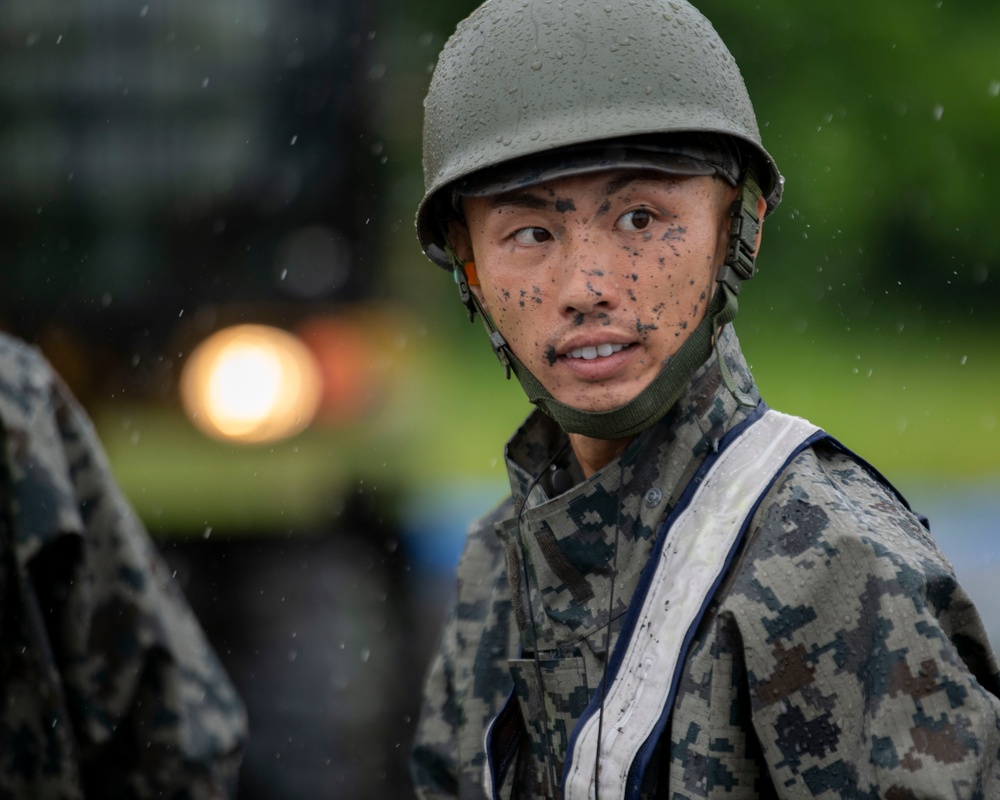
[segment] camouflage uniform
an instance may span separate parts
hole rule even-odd
[[[246,728],[245,711],[166,567],[116,485],[90,422],[58,377],[35,350],[11,338],[0,336],[0,410],[5,448],[0,477],[0,598],[0,668],[4,696],[0,712],[0,798],[167,798],[191,800],[233,797]]]
[[[782,471],[754,514],[741,549],[704,614],[688,649],[672,711],[639,791],[641,798],[940,798],[1000,798],[1000,675],[977,613],[925,528],[875,472],[830,443],[805,449]],[[700,465],[726,432],[747,418],[759,397],[730,327],[719,345],[744,397],[742,404],[725,388],[714,357],[695,374],[688,391],[662,421],[636,439],[619,460],[584,481],[557,426],[536,412],[510,442],[506,453],[513,498],[472,527],[458,570],[458,595],[428,681],[412,764],[417,792],[421,798],[483,797],[484,733],[513,691],[512,726],[493,732],[492,739],[518,737],[520,743],[499,795],[519,798],[558,797],[568,739],[595,692],[660,528]],[[602,796],[618,796],[619,787],[602,787]],[[546,475],[532,488],[532,475]]]

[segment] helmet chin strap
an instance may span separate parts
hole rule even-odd
[[[687,388],[693,373],[711,357],[717,332],[736,317],[741,283],[753,276],[756,239],[758,229],[757,202],[761,194],[754,167],[752,163],[745,176],[740,198],[733,203],[730,214],[730,234],[726,257],[717,277],[718,286],[704,317],[674,355],[668,358],[652,382],[627,403],[609,411],[591,412],[581,410],[557,401],[517,357],[469,287],[464,269],[452,250],[449,255],[453,262],[461,296],[472,320],[477,311],[486,326],[494,352],[510,377],[511,371],[516,376],[530,401],[559,424],[564,431],[599,439],[621,439],[634,437],[660,420],[678,400]],[[739,389],[721,352],[716,350],[724,384],[742,404],[753,403]]]

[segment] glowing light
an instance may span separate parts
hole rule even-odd
[[[240,325],[217,332],[199,345],[193,352],[185,365],[181,380],[181,398],[188,415],[199,428],[217,438],[247,442],[264,442],[288,437],[300,431],[310,423],[318,407],[321,390],[319,370],[311,353],[298,339],[282,330],[260,325]]]

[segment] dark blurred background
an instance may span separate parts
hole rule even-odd
[[[504,382],[481,331],[468,325],[447,277],[423,260],[413,234],[412,216],[421,194],[420,149],[421,101],[438,50],[474,2],[207,0],[6,0],[0,20],[0,327],[39,345],[93,415],[119,479],[167,557],[249,706],[253,736],[243,772],[241,798],[411,798],[404,769],[421,683],[449,595],[464,525],[504,495],[501,445],[528,408],[517,386]],[[995,644],[1000,642],[1000,618],[990,587],[1000,573],[1000,436],[996,398],[1000,393],[1000,237],[996,237],[995,187],[1000,179],[1000,4],[890,0],[862,9],[771,0],[754,4],[699,2],[742,66],[768,147],[788,179],[784,203],[766,227],[760,274],[746,290],[738,329],[763,392],[772,405],[813,419],[882,468],[923,512],[982,609]],[[285,332],[303,345],[318,389],[288,427],[212,428],[181,388],[205,395],[211,379],[193,367],[210,336],[245,323]]]

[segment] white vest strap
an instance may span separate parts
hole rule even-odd
[[[793,457],[822,434],[818,428],[801,419],[768,410],[729,442],[701,476],[692,482],[693,493],[673,511],[668,530],[661,532],[647,569],[652,579],[641,581],[609,663],[600,740],[598,734],[601,701],[600,690],[573,733],[566,759],[564,800],[589,800],[595,796],[595,767],[599,758],[601,799],[637,797],[642,770],[669,714],[690,639],[740,543],[749,519],[771,484]]]

